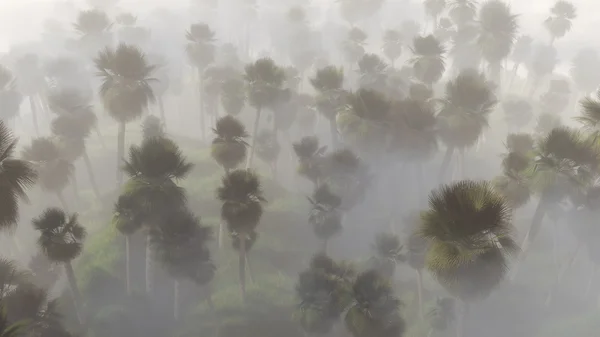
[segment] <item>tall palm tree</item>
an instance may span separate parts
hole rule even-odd
[[[446,93],[443,99],[442,108],[438,115],[440,123],[440,137],[447,147],[440,174],[440,180],[447,169],[454,152],[457,148],[462,154],[467,149],[475,145],[479,140],[483,132],[488,125],[488,118],[497,103],[493,85],[486,79],[484,75],[470,69],[461,72],[455,79],[448,82],[446,86]]]
[[[444,57],[445,49],[443,45],[432,35],[420,36],[414,38],[412,51],[414,56],[410,61],[412,63],[414,74],[417,79],[431,87],[432,85],[440,80],[445,70],[445,61]]]
[[[388,81],[389,66],[376,54],[366,54],[357,62],[358,66],[358,72],[360,76],[359,81],[359,85],[361,88],[374,90],[383,92],[387,89]]]
[[[256,145],[256,153],[257,157],[267,164],[270,168],[274,179],[277,179],[277,161],[279,157],[281,150],[281,146],[277,138],[277,132],[265,129],[259,132],[257,136]]]
[[[525,98],[517,96],[509,96],[502,100],[500,105],[505,115],[506,122],[509,127],[518,131],[526,127],[532,120],[534,116],[533,112],[533,108],[530,102]]]
[[[84,160],[92,187],[97,199],[100,200],[100,194],[91,162],[86,149],[85,142],[97,122],[97,118],[93,110],[91,103],[91,97],[85,97],[78,91],[74,89],[59,89],[49,94],[48,99],[50,110],[57,115],[52,121],[51,128],[54,135],[58,136],[63,148],[63,153],[69,161],[73,162],[81,156]]]
[[[326,146],[320,146],[318,137],[307,136],[302,138],[301,140],[293,144],[293,149],[298,159],[299,163],[297,171],[300,175],[305,177],[312,182],[315,186],[319,186],[323,176],[322,168],[321,168],[324,155],[327,148]]]
[[[93,54],[103,47],[110,44],[111,37],[110,32],[113,24],[108,16],[104,11],[97,9],[86,10],[80,11],[73,26],[79,37],[85,51]]]
[[[550,40],[550,44],[553,45],[555,40],[564,37],[568,31],[570,31],[572,26],[572,22],[577,16],[575,7],[570,1],[558,0],[550,10],[550,16],[543,22],[551,37]]]
[[[156,138],[162,138],[167,137],[164,128],[164,124],[160,118],[153,115],[148,115],[144,120],[142,124],[142,139],[144,140]]]
[[[201,224],[200,219],[186,209],[173,211],[165,218],[165,222],[152,228],[151,235],[158,262],[161,262],[175,280],[174,287],[174,319],[179,319],[180,306],[179,285],[180,280],[189,279],[200,285],[206,285],[213,279],[216,269],[210,257],[210,252],[207,245],[212,236],[211,228]]]
[[[445,11],[447,4],[446,0],[425,0],[424,5],[426,14],[431,18],[432,22],[432,30],[436,31],[435,30],[438,26],[438,20],[441,14]]]
[[[346,61],[349,65],[353,65],[364,55],[365,51],[366,41],[368,36],[365,32],[356,27],[352,27],[348,32],[346,39],[342,43],[341,47]]]
[[[389,233],[380,233],[375,236],[375,241],[372,247],[375,254],[372,258],[372,268],[378,272],[381,277],[391,281],[395,273],[396,267],[399,262],[405,262],[405,257],[402,252],[403,248],[399,236]]]
[[[382,49],[383,53],[388,59],[391,63],[393,67],[397,59],[401,56],[403,47],[403,42],[404,40],[402,35],[399,31],[390,29],[385,31],[383,37],[383,44]]]
[[[509,82],[509,87],[512,85],[513,81],[517,74],[520,66],[523,64],[528,64],[531,56],[533,39],[527,35],[520,35],[516,40],[514,46],[511,56],[513,63],[512,73],[511,78]]]
[[[4,121],[0,120],[0,168],[0,185],[4,186],[0,191],[0,200],[2,200],[0,207],[0,231],[14,229],[17,223],[19,216],[19,199],[27,201],[26,190],[34,184],[37,178],[37,174],[33,166],[27,161],[13,158],[14,152],[17,146],[17,141],[6,125]]]
[[[125,187],[124,193],[133,197],[140,207],[136,211],[141,213],[144,224],[147,229],[146,254],[146,291],[151,294],[153,287],[153,276],[152,245],[150,231],[166,212],[181,208],[186,199],[184,188],[177,186],[176,182],[186,177],[193,167],[186,159],[177,145],[168,138],[151,138],[143,141],[141,146],[131,146],[129,153],[129,158],[125,161],[123,169],[130,178]]]
[[[430,241],[426,264],[427,268],[437,279],[441,285],[466,305],[457,328],[458,336],[464,336],[464,322],[469,302],[478,298],[487,297],[505,276],[509,257],[520,249],[512,238],[513,232],[510,209],[502,197],[495,192],[488,182],[461,181],[450,185],[445,185],[433,192],[430,197],[429,207],[421,216],[422,222],[419,230],[419,234]]]
[[[242,78],[231,78],[224,81],[221,85],[221,92],[220,101],[222,106],[227,115],[235,116],[239,115],[242,111],[245,105],[246,101],[246,97],[245,84]]]
[[[202,138],[204,139],[205,134],[204,115],[204,102],[202,76],[205,70],[215,59],[214,33],[207,24],[201,23],[192,24],[186,34],[187,45],[186,48],[187,57],[194,68],[196,68],[198,84],[200,109],[200,124]]]
[[[338,148],[339,145],[338,132],[336,121],[336,116],[339,109],[343,106],[344,102],[345,93],[343,89],[344,77],[344,73],[342,68],[337,68],[334,66],[327,66],[316,71],[315,77],[310,79],[311,84],[317,92],[316,104],[318,110],[329,122],[332,142],[331,142],[334,149]]]
[[[264,108],[269,108],[279,102],[286,91],[284,85],[286,79],[284,70],[277,65],[271,58],[263,58],[245,66],[245,79],[249,104],[256,109],[256,114],[253,126],[251,146],[246,168],[250,168],[252,166],[261,113]]]
[[[38,240],[38,246],[50,260],[64,265],[66,274],[72,293],[79,321],[83,324],[83,304],[81,295],[76,280],[72,264],[72,261],[81,254],[86,233],[85,228],[79,223],[77,214],[67,215],[63,210],[56,208],[49,208],[44,211],[40,217],[33,219],[33,225],[36,230],[40,232],[40,236]]]
[[[18,91],[16,79],[10,70],[0,64],[0,105],[3,107],[0,113],[0,117],[2,121],[9,122],[19,114],[21,104],[23,100],[23,95]]]
[[[217,197],[223,204],[221,210],[221,216],[223,220],[227,224],[230,235],[238,245],[239,259],[239,266],[240,289],[242,297],[245,301],[246,295],[246,277],[245,279],[247,246],[248,241],[252,241],[252,237],[260,221],[263,212],[263,208],[262,204],[265,200],[258,176],[253,172],[246,170],[235,170],[227,174],[223,177],[221,186],[217,190]]]
[[[345,325],[354,337],[359,337],[374,336],[378,337],[403,336],[405,328],[405,323],[400,314],[401,301],[393,294],[393,290],[388,281],[384,279],[374,270],[370,270],[362,273],[357,276],[352,286],[352,302],[345,316]]]
[[[127,123],[137,119],[145,112],[149,105],[156,100],[151,86],[152,76],[156,66],[148,64],[145,54],[137,47],[125,44],[119,44],[115,49],[108,47],[99,53],[94,61],[102,82],[99,92],[104,106],[110,116],[119,123],[119,127],[117,155],[117,185],[120,186],[122,182],[122,173],[120,169],[124,155],[125,147],[125,135]]]
[[[317,187],[316,187],[311,197],[308,198],[311,205],[311,209],[309,217],[309,223],[313,226],[313,231],[316,236],[322,243],[321,251],[323,254],[327,254],[328,249],[328,244],[331,238],[340,233],[342,229],[342,220],[343,216],[340,209],[341,203],[341,198],[333,193],[331,191],[327,184],[323,184]]]
[[[515,40],[518,27],[517,16],[511,13],[509,6],[505,3],[499,0],[488,0],[480,7],[478,15],[479,33],[477,39],[477,43],[481,51],[483,59],[488,63],[489,72],[491,77],[499,82],[500,71],[502,66],[502,61],[506,59],[510,54]]]
[[[31,144],[23,149],[22,158],[33,163],[38,175],[40,187],[45,191],[55,193],[60,202],[62,207],[66,209],[67,205],[62,192],[69,183],[74,171],[74,165],[68,160],[64,156],[56,140],[48,137],[41,137],[33,140]]]
[[[140,211],[141,207],[133,195],[124,194],[120,195],[114,207],[113,222],[118,231],[125,236],[125,269],[126,289],[128,294],[131,295],[132,291],[131,272],[131,241],[132,235],[140,229],[143,225],[142,213]]]
[[[405,256],[407,264],[413,269],[415,270],[417,278],[417,290],[418,312],[420,317],[423,318],[423,271],[426,265],[426,255],[428,250],[429,242],[420,235],[419,235],[418,231],[421,221],[419,212],[413,211],[408,214],[404,219],[406,232],[405,246],[407,248]]]
[[[527,178],[527,171],[530,167],[530,159],[526,156],[529,154],[513,150],[504,156],[502,163],[503,174],[496,178],[493,182],[494,188],[498,193],[504,197],[506,201],[514,211],[524,206],[529,202],[531,195],[531,190]]]

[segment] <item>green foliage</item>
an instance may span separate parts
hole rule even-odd
[[[49,208],[43,212],[41,216],[33,220],[33,225],[36,230],[40,232],[40,236],[38,240],[38,244],[40,248],[50,260],[57,262],[70,262],[81,254],[84,240],[86,236],[86,229],[79,223],[77,214],[73,214],[69,216],[62,210],[55,208]]]

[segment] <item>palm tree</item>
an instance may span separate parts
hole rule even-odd
[[[465,304],[465,309],[457,327],[457,336],[464,336],[464,320],[467,313],[468,303],[478,298],[487,297],[505,276],[509,257],[518,251],[518,247],[512,236],[513,232],[510,209],[502,197],[495,192],[488,182],[460,181],[450,185],[445,185],[430,194],[429,208],[421,215],[422,222],[419,231],[420,235],[430,241],[426,263],[427,268],[436,278],[441,285]]]
[[[360,76],[359,81],[359,85],[361,88],[374,90],[383,92],[387,89],[388,83],[389,66],[376,54],[366,54],[357,62],[358,66],[358,72]]]
[[[514,211],[526,205],[529,201],[531,196],[531,192],[527,178],[527,171],[530,167],[530,159],[527,157],[528,153],[513,150],[509,150],[510,152],[504,156],[502,163],[503,174],[496,178],[493,182],[494,188],[498,193],[504,197],[506,201]]]
[[[440,137],[445,144],[447,148],[440,173],[440,180],[447,169],[454,152],[457,148],[462,153],[477,143],[488,124],[488,117],[496,105],[496,100],[492,84],[486,80],[484,75],[470,69],[462,71],[454,80],[447,82],[445,96],[442,101],[442,108],[438,115]]]
[[[401,56],[402,52],[403,44],[403,39],[402,35],[399,31],[390,29],[384,32],[382,49],[383,53],[388,59],[391,63],[393,68],[397,59]]]
[[[111,40],[110,31],[113,25],[105,11],[97,9],[91,9],[89,10],[80,11],[73,26],[76,32],[80,36],[80,41],[83,45],[85,52],[96,53],[98,49],[110,44]]]
[[[371,260],[372,262],[372,269],[376,270],[382,278],[392,281],[398,262],[405,262],[405,257],[402,252],[403,247],[401,243],[400,239],[397,235],[388,233],[381,233],[375,236],[375,241],[372,248],[375,253]]]
[[[246,281],[245,277],[247,246],[260,221],[263,212],[263,208],[262,204],[265,200],[258,176],[253,172],[246,170],[236,170],[227,174],[223,177],[221,186],[217,190],[217,197],[223,204],[221,210],[221,216],[227,225],[231,236],[238,244],[239,260],[239,269],[240,289],[242,297],[245,301],[246,295]]]
[[[197,72],[200,108],[200,123],[202,139],[204,139],[205,134],[204,115],[204,98],[202,94],[203,90],[202,76],[205,70],[215,59],[214,33],[207,24],[201,23],[192,24],[186,34],[187,45],[186,50],[187,55],[190,62]]]
[[[20,110],[20,106],[23,100],[23,95],[18,91],[17,86],[16,79],[10,70],[0,64],[0,105],[3,107],[0,113],[0,118],[6,122],[10,121],[18,115]]]
[[[142,124],[142,139],[145,140],[155,138],[162,138],[167,137],[164,128],[164,124],[161,119],[153,115],[148,115],[144,120]]]
[[[252,165],[260,120],[260,116],[263,108],[269,108],[278,103],[286,91],[284,88],[285,79],[285,73],[271,58],[263,58],[249,64],[245,68],[245,78],[249,104],[256,109],[256,116],[254,122],[252,133],[252,141],[247,163],[245,168],[250,168]]]
[[[49,94],[48,99],[50,110],[56,114],[56,118],[52,121],[51,128],[54,135],[58,136],[62,144],[64,154],[71,163],[80,157],[83,157],[90,179],[92,187],[97,199],[100,200],[100,193],[96,181],[91,162],[86,149],[85,142],[94,127],[96,127],[97,119],[91,104],[91,97],[84,97],[79,91],[72,89],[60,89]]]
[[[414,74],[417,79],[431,87],[432,85],[440,80],[445,70],[445,61],[444,57],[445,49],[443,45],[432,35],[420,36],[414,38],[412,51],[414,56],[410,61],[412,63]]]
[[[513,63],[512,73],[511,78],[508,85],[511,86],[518,72],[520,65],[524,64],[528,64],[531,56],[533,39],[527,35],[521,35],[516,39],[513,50],[511,56]]]
[[[223,108],[228,115],[235,116],[239,115],[245,106],[246,100],[245,84],[242,78],[229,78],[221,84],[221,92],[220,101]]]
[[[335,150],[339,145],[338,132],[336,121],[336,116],[339,109],[343,106],[344,102],[345,93],[343,89],[344,73],[342,68],[337,68],[334,66],[329,66],[317,70],[315,77],[310,79],[311,84],[317,92],[316,104],[318,110],[329,122],[331,135],[332,145]]]
[[[575,6],[570,2],[562,0],[558,0],[550,10],[551,14],[544,22],[544,26],[548,31],[551,37],[550,44],[553,45],[555,40],[564,37],[569,30],[570,32],[572,25],[572,21],[577,17]]]
[[[22,155],[22,159],[32,162],[37,172],[40,186],[44,191],[55,193],[63,208],[67,209],[67,204],[62,193],[64,189],[70,181],[74,171],[74,165],[69,160],[65,159],[60,147],[54,139],[46,137],[34,138],[30,146],[24,148]]]
[[[162,55],[156,54],[149,54],[149,62],[156,65],[155,75],[156,81],[152,81],[151,86],[156,98],[156,103],[158,107],[159,112],[161,121],[166,129],[166,118],[164,102],[164,98],[170,88],[171,84],[171,80],[167,63],[166,59]]]
[[[528,126],[528,125],[532,120],[534,116],[533,112],[533,108],[531,104],[527,99],[517,96],[510,96],[501,101],[501,107],[505,115],[506,122],[509,127],[518,131]]]
[[[540,100],[539,105],[540,109],[546,113],[551,113],[557,115],[562,114],[567,108],[569,104],[571,96],[571,90],[569,81],[560,77],[559,79],[552,79],[546,92],[540,96]]]
[[[118,231],[125,236],[125,274],[127,294],[131,295],[132,291],[131,282],[131,241],[132,235],[140,229],[143,225],[142,215],[140,211],[140,206],[135,198],[132,195],[125,194],[120,195],[114,207],[113,222]]]
[[[139,118],[155,99],[151,84],[155,80],[151,77],[156,67],[148,63],[143,52],[133,45],[119,44],[116,49],[108,47],[101,51],[94,61],[102,82],[99,92],[105,108],[111,117],[119,123],[119,127],[117,155],[117,185],[120,186],[122,182],[122,173],[120,169],[124,155],[126,124]]]
[[[365,48],[367,37],[366,33],[358,28],[352,27],[349,31],[346,39],[342,43],[341,47],[347,62],[350,66],[354,64],[363,56],[365,52]]]
[[[470,24],[475,20],[477,8],[477,0],[453,0],[449,5],[449,11],[448,13],[453,22],[459,27]]]
[[[452,298],[438,298],[436,302],[436,306],[429,311],[428,315],[431,321],[431,327],[427,337],[432,337],[434,331],[442,332],[446,330],[449,326],[455,319],[455,300]]]
[[[37,252],[36,254],[32,256],[27,266],[31,272],[32,278],[32,282],[37,286],[43,289],[48,289],[52,288],[58,279],[60,271],[58,270],[57,266],[53,264],[51,260],[47,259],[49,258],[41,252]]]
[[[73,297],[79,321],[83,324],[83,304],[80,292],[76,282],[75,274],[72,265],[72,261],[81,254],[86,233],[85,228],[79,223],[77,214],[67,215],[63,210],[56,208],[49,208],[44,211],[40,217],[33,219],[33,225],[36,230],[40,232],[40,236],[38,240],[38,245],[47,257],[56,263],[61,263],[64,265],[67,278]]]
[[[313,226],[313,231],[316,236],[322,243],[321,252],[326,255],[328,250],[328,244],[331,238],[332,238],[340,233],[342,229],[342,220],[343,216],[340,209],[341,203],[341,198],[333,193],[331,191],[327,184],[323,184],[317,187],[316,187],[311,197],[308,198],[311,205],[311,209],[309,219],[309,223]]]
[[[479,31],[477,39],[477,43],[481,51],[483,59],[488,63],[489,71],[491,77],[499,82],[500,70],[502,66],[501,63],[510,55],[515,39],[518,27],[517,16],[511,13],[508,5],[499,0],[491,0],[486,2],[480,7],[478,15]]]
[[[418,231],[420,224],[420,212],[411,212],[404,218],[407,238],[406,239],[406,243],[407,251],[405,255],[406,261],[411,268],[415,270],[417,278],[417,291],[418,311],[420,318],[423,318],[423,269],[425,268],[426,256],[428,250],[429,242],[421,236],[419,235]]]
[[[34,184],[37,178],[37,174],[33,166],[28,161],[16,159],[13,156],[17,145],[17,141],[11,132],[2,120],[0,120],[0,168],[0,185],[4,186],[0,191],[0,200],[3,200],[0,207],[0,231],[14,229],[17,223],[19,216],[19,199],[27,201],[26,190]]]
[[[326,146],[320,146],[318,137],[307,136],[302,138],[300,141],[292,144],[295,153],[299,161],[298,169],[297,170],[300,175],[305,177],[311,181],[315,186],[319,186],[323,177],[323,173],[321,168],[324,155],[327,148]]]
[[[354,337],[364,337],[369,336],[380,337],[403,336],[405,328],[405,323],[400,314],[401,301],[393,294],[393,290],[388,281],[384,279],[374,270],[370,270],[362,273],[357,276],[352,286],[352,302],[345,316],[345,325]]]
[[[28,321],[21,321],[14,323],[10,323],[7,317],[6,309],[5,309],[4,305],[0,305],[0,337],[19,337],[25,334],[28,327]]]
[[[175,280],[174,287],[174,319],[179,319],[180,304],[179,287],[180,280],[189,279],[200,285],[206,285],[214,278],[216,268],[211,260],[207,245],[212,236],[211,228],[201,224],[200,219],[186,209],[172,211],[165,219],[165,223],[152,227],[151,236],[158,261],[160,261]]]
[[[509,153],[514,152],[525,156],[529,156],[534,149],[535,142],[532,135],[527,133],[509,133],[507,136],[505,145]]]
[[[256,155],[270,167],[274,179],[277,179],[277,162],[279,155],[281,151],[281,147],[278,141],[276,132],[265,129],[259,132],[257,136],[256,145]]]
[[[150,229],[157,225],[159,221],[166,212],[180,208],[184,205],[186,198],[184,189],[176,185],[176,181],[184,179],[194,166],[183,155],[178,146],[168,138],[151,138],[143,141],[141,146],[131,146],[128,159],[124,164],[123,169],[130,178],[123,193],[130,196],[141,207],[135,211],[140,213],[147,229],[146,254],[146,291],[151,294],[153,283],[153,271]]]
[[[447,5],[446,0],[425,0],[424,5],[426,14],[431,18],[432,22],[432,29],[434,32],[438,25],[438,19],[445,10]]]

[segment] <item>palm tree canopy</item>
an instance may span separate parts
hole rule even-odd
[[[31,164],[24,160],[19,160],[14,158],[14,152],[17,145],[17,141],[4,122],[0,120],[0,185],[4,187],[0,191],[0,230],[13,229],[17,222],[19,215],[19,199],[27,201],[26,189],[32,186],[35,182],[37,177],[37,173]]]
[[[281,147],[277,138],[277,134],[270,130],[265,129],[260,131],[256,137],[256,153],[259,158],[267,163],[275,163],[278,157],[281,150]]]
[[[483,58],[491,63],[498,63],[502,60],[508,57],[512,49],[518,27],[517,16],[511,13],[508,5],[499,0],[489,0],[480,7],[478,22],[480,26],[479,35],[477,41],[482,53]]]
[[[148,115],[144,120],[142,124],[142,137],[144,140],[154,138],[162,138],[167,137],[164,128],[164,124],[159,117],[152,115]]]
[[[283,93],[283,88],[286,78],[284,70],[277,65],[271,58],[263,58],[245,66],[245,79],[247,87],[249,102],[254,108],[269,106],[277,102],[281,97]]]
[[[551,9],[551,14],[544,22],[545,27],[549,30],[550,34],[555,38],[562,38],[570,30],[572,26],[572,22],[576,17],[577,15],[575,6],[571,3],[567,1],[562,0],[558,0],[555,4]]]
[[[445,61],[444,57],[445,49],[443,45],[432,35],[420,36],[414,38],[412,51],[414,56],[411,60],[415,76],[421,81],[429,85],[440,80],[445,70]]]
[[[308,199],[311,204],[311,209],[309,217],[309,222],[313,227],[313,229],[317,237],[322,240],[326,240],[330,239],[341,232],[342,228],[342,215],[340,211],[341,203],[341,198],[333,193],[325,182],[315,189],[312,196],[308,198]]]
[[[262,188],[258,176],[252,171],[238,169],[227,174],[222,179],[222,184],[217,190],[217,198],[224,203],[221,210],[221,217],[226,221],[231,233],[239,235],[243,234],[247,235],[253,232],[259,222],[263,212],[262,203],[266,201],[263,196]]]
[[[100,89],[100,94],[104,105],[112,117],[121,122],[126,123],[138,118],[147,108],[149,104],[156,100],[150,83],[156,80],[151,77],[157,66],[148,64],[145,54],[141,50],[134,46],[125,44],[119,44],[115,49],[108,47],[101,51],[94,61],[97,69],[97,75],[101,78],[102,82]]]
[[[121,194],[114,206],[113,219],[114,226],[123,234],[128,235],[135,233],[143,224],[142,214],[140,210],[139,200],[132,195],[128,194]]]
[[[249,136],[247,133],[243,124],[233,116],[228,115],[219,119],[216,124],[216,126],[213,130],[216,136],[212,141],[211,152],[212,157],[222,166],[226,169],[232,169],[238,166],[245,159],[248,143],[244,140]]]
[[[531,55],[533,39],[527,35],[520,35],[516,40],[511,57],[514,62],[519,64],[528,62]]]
[[[40,232],[40,236],[38,240],[38,244],[41,250],[52,260],[58,262],[69,262],[75,258],[81,253],[83,246],[83,241],[86,236],[86,229],[79,223],[77,214],[67,215],[63,210],[56,208],[49,208],[43,212],[41,216],[32,220],[34,228]]]
[[[326,66],[326,67],[318,69],[314,77],[309,80],[314,89],[322,93],[332,91],[341,90],[343,86],[344,79],[344,75],[343,68],[339,68],[334,66]]]
[[[242,110],[245,105],[246,99],[245,84],[242,78],[230,78],[221,83],[221,103],[226,113],[234,116],[239,114]]]
[[[191,25],[189,30],[186,33],[186,38],[188,42],[186,49],[188,58],[192,64],[200,70],[204,70],[208,65],[214,61],[215,56],[214,33],[207,24],[201,23]]]
[[[385,31],[383,37],[383,44],[382,49],[384,54],[389,60],[393,61],[397,59],[401,55],[403,46],[404,39],[400,31],[390,29]]]
[[[507,135],[506,143],[506,147],[509,152],[514,152],[525,155],[529,154],[534,148],[534,140],[531,134],[527,133],[511,133]]]
[[[111,29],[112,25],[107,14],[103,11],[96,9],[92,9],[90,10],[86,10],[79,12],[76,22],[73,25],[75,29],[80,35],[85,36],[89,36],[98,35],[103,33]]]
[[[123,169],[131,178],[141,177],[144,179],[159,181],[170,179],[184,179],[193,167],[192,163],[188,162],[175,142],[166,138],[153,138],[142,141],[141,146],[132,145],[130,149],[128,159],[124,164]]]
[[[75,89],[61,89],[50,92],[48,96],[48,101],[51,111],[57,115],[53,120],[51,127],[53,134],[69,139],[78,140],[82,140],[88,137],[95,126],[97,122],[97,118],[94,112],[89,98],[85,96],[79,91]]]
[[[435,154],[438,148],[437,122],[436,113],[432,106],[422,101],[409,98],[409,99],[398,101],[393,104],[390,116],[390,120],[392,127],[391,131],[393,139],[392,146],[399,150],[404,157],[410,160],[425,161]]]
[[[454,22],[458,26],[467,24],[475,19],[477,7],[477,0],[452,0],[449,5],[449,15]]]

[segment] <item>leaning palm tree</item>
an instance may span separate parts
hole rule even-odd
[[[86,149],[85,142],[94,127],[96,127],[97,119],[91,104],[91,98],[86,97],[78,91],[73,89],[59,89],[49,94],[48,99],[50,110],[57,115],[52,121],[51,128],[54,135],[58,136],[63,149],[63,153],[69,161],[73,162],[78,158],[82,157],[86,166],[93,190],[98,200],[100,199],[100,194],[91,162]]]
[[[405,323],[400,314],[401,301],[394,295],[392,287],[387,280],[383,278],[374,270],[370,270],[362,273],[357,276],[352,286],[352,303],[345,316],[345,324],[353,337],[377,337],[400,336],[404,335]]]
[[[221,186],[217,190],[217,197],[223,204],[221,210],[221,216],[227,225],[234,244],[237,242],[239,257],[239,266],[240,289],[242,297],[245,301],[246,295],[246,280],[245,276],[247,259],[246,255],[248,242],[251,241],[253,236],[262,216],[263,210],[262,204],[265,200],[258,176],[253,172],[246,170],[236,170],[227,174],[223,177]]]
[[[334,66],[327,66],[316,71],[315,77],[310,79],[311,84],[317,92],[316,103],[318,111],[329,121],[332,143],[334,149],[339,146],[338,133],[336,119],[337,111],[343,106],[345,93],[343,89],[344,77],[344,73],[342,68],[337,68]]]
[[[279,102],[286,91],[284,85],[286,79],[284,70],[277,65],[271,58],[263,58],[249,64],[245,68],[245,78],[249,104],[256,109],[256,115],[254,121],[252,132],[252,140],[246,168],[250,168],[252,165],[256,144],[261,113],[264,108],[268,108]]]
[[[497,192],[504,197],[506,201],[514,211],[526,205],[530,199],[531,195],[531,191],[527,177],[527,170],[531,167],[530,158],[528,158],[528,154],[513,150],[506,154],[502,162],[503,174],[496,178],[493,182],[494,187]]]
[[[417,79],[431,87],[432,85],[440,80],[445,70],[445,61],[444,57],[445,49],[443,45],[432,35],[415,37],[413,41],[413,46],[412,51],[414,55],[410,62],[412,63],[414,74]]]
[[[220,101],[225,113],[232,116],[236,116],[240,114],[245,106],[246,100],[245,84],[243,79],[234,78],[230,78],[225,81],[221,84],[221,90]]]
[[[342,228],[342,213],[340,209],[341,203],[341,198],[333,193],[331,191],[327,184],[322,184],[316,188],[311,197],[308,198],[311,205],[311,209],[309,218],[309,222],[312,226],[315,235],[322,243],[321,253],[327,254],[328,243],[333,237],[341,232]]]
[[[23,95],[18,91],[16,79],[10,70],[0,64],[0,105],[3,107],[0,113],[0,118],[6,122],[10,121],[18,115],[20,110],[20,106],[23,100]]]
[[[122,173],[120,169],[124,155],[125,147],[125,135],[127,123],[137,119],[145,112],[149,105],[156,100],[151,85],[155,65],[149,65],[143,52],[135,46],[120,43],[115,49],[108,47],[101,51],[94,61],[102,82],[99,92],[104,106],[110,116],[119,123],[119,129],[117,151],[117,185],[120,186],[122,182]]]
[[[2,202],[0,206],[0,231],[14,229],[17,223],[19,216],[19,199],[27,201],[26,190],[34,184],[37,178],[37,174],[33,166],[28,162],[24,160],[20,160],[13,157],[17,142],[12,133],[5,124],[4,121],[0,120],[0,168],[0,185],[4,186],[0,191],[0,199]]]
[[[548,31],[550,35],[551,46],[554,42],[554,41],[565,36],[567,32],[571,30],[572,22],[577,16],[575,7],[570,1],[558,0],[550,10],[551,14],[544,22],[544,26]]]
[[[147,229],[146,254],[146,291],[151,294],[153,286],[153,266],[150,231],[168,211],[180,208],[184,205],[186,198],[184,190],[175,183],[179,180],[184,179],[193,168],[193,164],[189,163],[177,145],[168,138],[150,138],[142,142],[141,146],[131,146],[129,153],[129,158],[125,161],[123,169],[130,178],[125,187],[124,194],[130,195],[139,207],[135,212],[139,212]]]
[[[49,259],[55,262],[64,264],[67,278],[72,294],[80,323],[83,323],[82,308],[83,304],[81,296],[76,280],[74,271],[71,262],[81,254],[86,233],[85,228],[79,223],[77,214],[67,215],[63,210],[56,208],[49,208],[43,212],[41,216],[33,220],[33,225],[36,230],[40,232],[40,236],[38,240],[38,245],[40,248]]]
[[[464,303],[465,307],[457,328],[457,336],[464,336],[464,321],[469,304],[474,300],[487,297],[505,276],[509,257],[520,249],[512,238],[513,232],[510,209],[503,198],[495,192],[488,182],[461,181],[450,185],[445,185],[431,193],[429,208],[421,215],[420,235],[430,241],[426,263],[427,268],[444,288]]]
[[[22,155],[23,159],[32,162],[38,174],[40,187],[45,191],[55,194],[60,202],[62,207],[67,209],[67,204],[64,198],[63,193],[64,188],[70,183],[74,170],[74,165],[68,160],[64,156],[56,140],[48,137],[41,137],[33,140],[31,144],[23,149]]]

